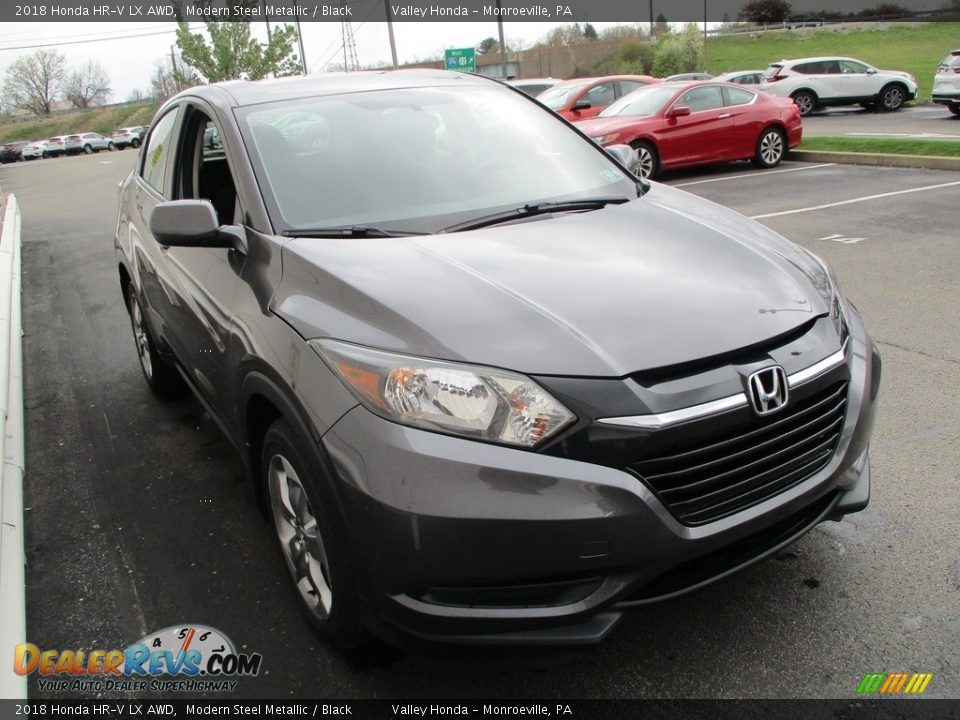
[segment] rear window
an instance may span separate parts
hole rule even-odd
[[[78,135],[71,135],[64,138],[67,140],[75,140],[80,139],[80,136]]]
[[[941,62],[940,68],[953,68],[960,67],[960,51],[955,51],[948,56]]]
[[[778,63],[769,65],[764,75],[764,76],[769,78],[776,77],[780,74],[783,69],[783,65]]]

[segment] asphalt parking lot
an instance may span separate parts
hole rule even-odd
[[[864,672],[934,672],[927,696],[960,698],[960,417],[957,410],[960,364],[957,202],[960,173],[787,162],[774,171],[754,171],[747,163],[669,175],[666,182],[753,216],[831,262],[849,299],[860,308],[885,360],[880,412],[873,443],[873,496],[869,509],[840,523],[824,523],[788,551],[701,592],[632,613],[603,645],[574,655],[521,660],[507,655],[479,658],[466,651],[444,659],[406,655],[380,645],[346,656],[318,643],[300,616],[272,532],[253,501],[238,458],[196,401],[156,402],[143,382],[119,289],[112,244],[118,185],[136,156],[129,151],[4,166],[0,171],[3,190],[16,193],[22,205],[27,446],[26,493],[28,640],[46,648],[122,648],[156,628],[197,622],[220,628],[246,651],[264,654],[261,676],[240,682],[239,697],[605,697],[851,697]]]
[[[960,117],[953,115],[945,105],[924,104],[905,107],[899,111],[890,113],[853,107],[822,108],[804,119],[804,135],[808,137],[821,136],[876,137],[881,138],[919,138],[931,140],[960,141]]]

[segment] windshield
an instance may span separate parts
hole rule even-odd
[[[604,196],[637,197],[636,179],[616,167],[606,155],[537,104],[500,86],[405,88],[255,105],[237,112],[257,175],[277,231],[363,226],[398,232],[431,232],[490,213],[534,203]]]
[[[649,86],[634,91],[624,96],[610,105],[599,113],[600,117],[625,116],[648,116],[658,114],[677,92],[677,88],[657,86]]]
[[[549,108],[555,110],[564,106],[571,97],[575,95],[590,83],[587,82],[568,85],[564,84],[555,86],[547,90],[537,97],[538,101],[545,105]]]

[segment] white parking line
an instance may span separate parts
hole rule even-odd
[[[945,183],[872,195],[841,201],[802,208],[752,216],[751,219],[762,219],[795,214],[824,209],[894,196],[922,191],[931,190],[960,185],[960,181]]]
[[[799,167],[765,171],[745,173],[717,178],[708,179],[676,184],[672,187],[685,187],[694,185],[746,178],[765,177],[773,174],[793,172],[816,169],[835,165],[837,163],[824,163],[826,164],[808,165]]]

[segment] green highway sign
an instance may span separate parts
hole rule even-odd
[[[468,48],[450,49],[445,49],[445,68],[448,70],[468,72],[476,72],[475,50],[472,46]]]

